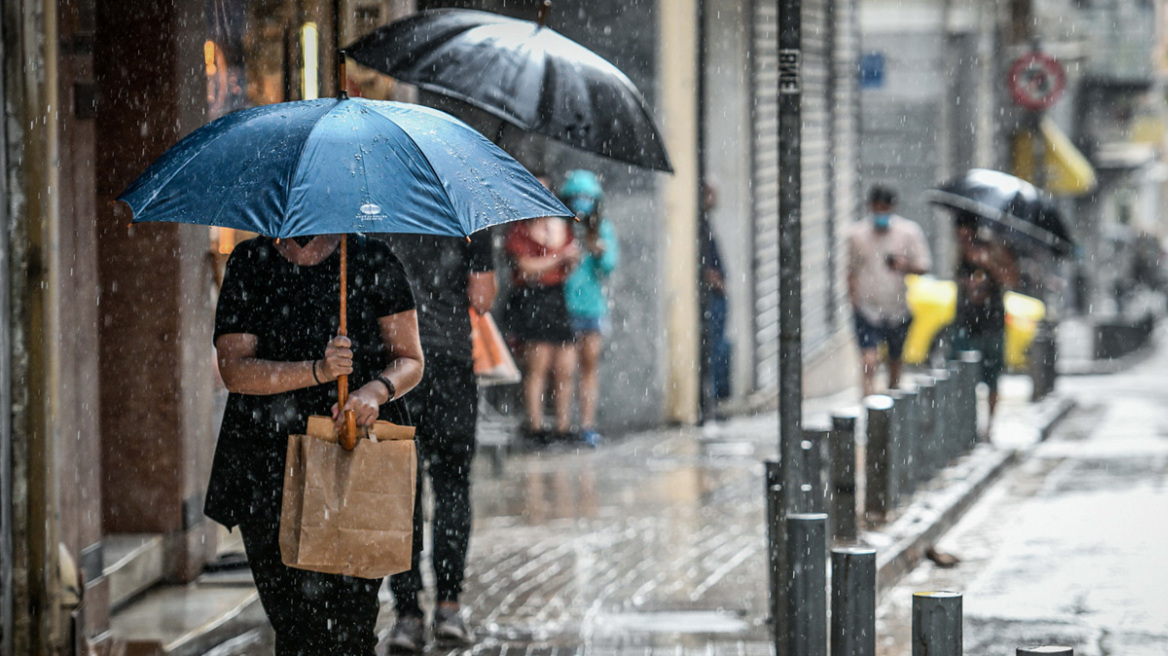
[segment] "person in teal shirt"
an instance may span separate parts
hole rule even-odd
[[[565,283],[565,295],[575,337],[579,378],[578,393],[581,441],[591,446],[599,445],[602,436],[596,431],[596,411],[599,389],[599,369],[604,337],[608,331],[609,303],[604,284],[619,262],[619,246],[616,233],[611,223],[602,217],[600,210],[603,190],[595,173],[585,170],[572,170],[567,174],[558,195],[576,215],[580,241],[585,253],[581,262]]]

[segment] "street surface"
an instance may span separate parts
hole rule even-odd
[[[1160,347],[1132,370],[1105,376],[1061,377],[1058,391],[1075,397],[1079,407],[1012,472],[997,484],[937,545],[940,550],[961,558],[959,566],[945,571],[926,561],[889,592],[878,612],[879,656],[910,655],[911,594],[916,591],[949,590],[963,593],[965,652],[968,656],[1012,654],[1016,647],[1055,643],[1073,647],[1077,656],[1130,655],[1168,655],[1168,349]]]

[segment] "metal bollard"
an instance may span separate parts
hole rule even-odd
[[[911,496],[915,490],[916,485],[915,472],[917,455],[916,450],[916,444],[919,440],[919,394],[915,388],[906,388],[901,390],[900,409],[900,429],[897,439],[896,488],[901,499]]]
[[[889,509],[896,508],[900,503],[902,492],[899,482],[902,475],[904,458],[903,453],[905,445],[904,437],[907,432],[905,421],[908,413],[904,393],[900,390],[890,390],[887,395],[893,399],[893,406],[891,410],[888,449],[888,455],[885,461],[887,468],[887,504]]]
[[[794,507],[797,511],[820,513],[826,511],[826,492],[823,450],[830,438],[831,430],[826,428],[805,428],[803,432],[803,439],[801,443],[801,450],[803,458],[802,471],[804,478],[798,494],[799,500]]]
[[[962,351],[959,356],[963,378],[963,384],[967,391],[967,395],[964,406],[965,414],[962,421],[962,442],[966,451],[970,451],[977,445],[979,426],[977,389],[981,380],[983,355],[978,351]]]
[[[912,605],[912,656],[963,656],[962,594],[953,592],[919,592],[913,594]]]
[[[790,583],[790,594],[787,604],[787,656],[827,656],[827,598],[826,533],[827,515],[820,513],[790,514],[787,519],[787,536]]]
[[[913,446],[914,460],[916,468],[914,478],[918,485],[922,482],[927,481],[934,474],[932,455],[932,444],[934,439],[936,390],[934,382],[930,376],[919,379],[918,386],[917,411],[917,431]]]
[[[1032,401],[1039,401],[1053,391],[1056,377],[1057,348],[1056,325],[1048,321],[1039,321],[1037,327],[1037,331],[1028,349],[1027,355],[1029,372],[1032,379]]]
[[[875,618],[876,596],[876,550],[868,547],[848,547],[832,549],[831,637],[830,642],[831,656],[874,656],[876,643]]]
[[[1074,656],[1073,648],[1061,646],[1041,646],[1037,647],[1023,648],[1021,647],[1016,649],[1016,656]]]
[[[882,520],[890,508],[888,494],[888,469],[889,445],[893,403],[893,399],[885,395],[872,395],[864,399],[864,405],[867,411],[867,442],[865,454],[866,489],[865,513],[867,526]]]
[[[834,542],[854,541],[857,537],[856,510],[856,470],[855,447],[856,415],[839,413],[832,416],[832,431],[829,439],[830,453],[830,482],[828,491],[830,536]]]
[[[786,587],[781,573],[785,568],[786,536],[784,502],[780,477],[779,461],[769,460],[765,462],[765,482],[768,556],[768,579],[771,607],[771,618],[775,625],[775,636],[783,635],[785,629]]]
[[[950,458],[950,440],[952,432],[952,425],[949,415],[951,406],[952,388],[953,379],[948,369],[934,369],[931,373],[936,388],[935,399],[936,408],[935,415],[935,423],[932,450],[933,464],[934,471],[939,471],[948,465]]]

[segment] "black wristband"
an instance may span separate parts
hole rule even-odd
[[[317,385],[323,384],[318,377],[317,372],[317,360],[312,360],[312,371],[314,379]]]
[[[396,396],[396,391],[395,387],[391,381],[385,376],[379,375],[375,379],[383,384],[386,388],[389,394],[389,399],[388,397],[387,402],[392,401]]]

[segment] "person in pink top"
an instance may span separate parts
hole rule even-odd
[[[912,318],[907,302],[905,278],[906,274],[924,274],[931,266],[931,256],[923,232],[917,223],[895,214],[896,194],[891,188],[877,185],[872,187],[869,194],[870,215],[853,225],[847,236],[847,289],[854,316],[856,336],[861,351],[863,392],[865,396],[875,392],[875,375],[878,365],[878,348],[882,342],[887,348],[888,388],[896,388],[899,384],[903,347]]]
[[[575,366],[574,336],[564,296],[564,283],[581,260],[582,251],[570,225],[563,218],[543,217],[512,224],[506,238],[505,250],[512,264],[512,289],[506,305],[505,314],[510,332],[524,345],[523,398],[526,416],[523,436],[536,443],[571,439],[571,379]],[[549,373],[554,386],[555,418],[554,432],[544,426],[544,402]]]

